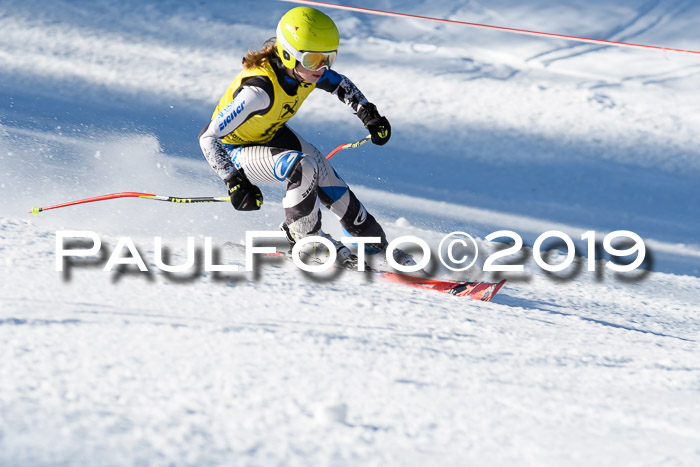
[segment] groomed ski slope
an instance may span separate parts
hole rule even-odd
[[[393,136],[388,146],[343,150],[332,162],[392,238],[414,234],[435,246],[446,233],[461,230],[478,237],[482,255],[495,247],[483,238],[501,228],[517,232],[529,247],[545,230],[562,230],[583,246],[581,233],[630,230],[642,236],[654,257],[653,273],[634,283],[584,270],[570,281],[556,281],[541,272],[528,252],[525,281],[510,280],[490,304],[378,282],[351,272],[329,282],[311,282],[290,265],[265,264],[258,274],[200,275],[178,281],[154,268],[154,237],[162,237],[174,264],[184,264],[186,240],[240,243],[248,230],[275,230],[282,217],[282,186],[264,186],[265,206],[257,213],[237,213],[227,204],[177,205],[146,200],[113,200],[30,215],[28,209],[112,192],[137,191],[176,196],[220,196],[224,188],[199,152],[196,138],[224,89],[239,70],[240,56],[272,35],[278,19],[293,4],[278,2],[50,2],[6,0],[0,10],[0,364],[0,465],[214,465],[697,465],[700,460],[700,154],[700,98],[697,94],[700,57],[610,48],[422,22],[327,10],[339,26],[342,42],[336,69],[349,76],[392,122]],[[346,4],[474,22],[678,48],[698,49],[700,6],[691,1],[582,1],[383,2]],[[93,231],[111,253],[120,238],[131,237],[152,272],[119,275],[93,267],[75,267],[68,278],[55,270],[57,230]],[[315,92],[291,124],[325,152],[365,134],[360,122],[335,97]],[[240,250],[221,248],[222,261],[243,266]],[[339,235],[338,223],[326,215],[324,229]]]

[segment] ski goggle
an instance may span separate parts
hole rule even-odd
[[[325,67],[325,68],[330,69],[335,61],[337,54],[337,50],[325,52],[303,51],[299,51],[287,40],[282,31],[281,21],[277,28],[276,39],[281,44],[282,48],[301,64],[306,69],[310,71],[317,71]],[[288,29],[291,27],[287,24]]]
[[[325,67],[325,68],[330,69],[335,61],[337,55],[337,51],[327,52],[307,52],[300,52],[300,58],[296,58],[306,70],[313,71],[317,71]]]

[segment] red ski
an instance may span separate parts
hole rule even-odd
[[[369,267],[363,272],[373,274],[389,282],[406,285],[414,288],[432,290],[439,292],[462,297],[468,297],[477,300],[486,301],[490,301],[505,283],[505,279],[497,283],[491,282],[477,282],[435,279],[424,278],[396,272],[372,270]],[[279,252],[266,254],[266,256],[272,256],[290,258],[288,253]],[[361,272],[353,269],[348,269],[357,272]]]
[[[376,274],[389,282],[398,283],[421,289],[427,289],[457,296],[465,296],[474,299],[484,301],[490,301],[505,283],[505,279],[497,283],[444,280],[423,278],[394,272],[377,272]]]

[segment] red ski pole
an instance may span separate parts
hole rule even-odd
[[[330,152],[326,157],[329,161],[335,154],[344,149],[352,148],[356,148],[366,143],[371,139],[371,135],[368,135],[363,138],[355,142],[351,143],[347,143],[340,145]]]
[[[120,198],[138,198],[155,200],[175,203],[188,204],[216,202],[229,202],[231,198],[227,196],[215,197],[177,197],[135,192],[123,192],[109,194],[83,199],[68,202],[51,206],[43,207],[34,206],[29,212],[35,215],[45,211],[75,205]],[[369,135],[356,142],[343,144],[335,148],[326,158],[329,159],[338,152],[344,149],[358,147],[370,140],[371,135]]]
[[[47,207],[38,207],[34,206],[29,212],[36,215],[43,211],[81,204],[119,198],[139,198],[187,204],[196,203],[217,202],[230,201],[230,197],[192,197],[186,198],[166,196],[145,193],[133,192],[122,192],[98,196],[69,202]]]

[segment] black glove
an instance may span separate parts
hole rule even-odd
[[[259,210],[263,202],[263,196],[259,188],[251,183],[245,175],[242,169],[238,169],[233,175],[226,180],[231,203],[236,210],[246,211]]]
[[[372,142],[377,145],[384,145],[389,141],[391,134],[391,127],[387,119],[379,114],[374,104],[369,103],[366,105],[361,107],[357,114],[362,121],[366,128],[370,132]]]

